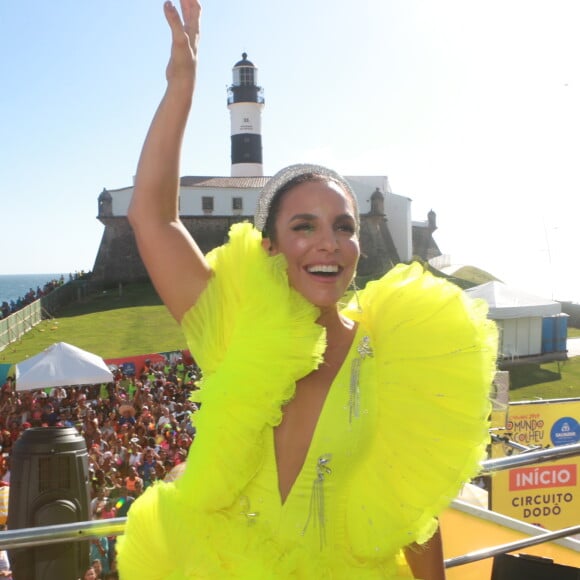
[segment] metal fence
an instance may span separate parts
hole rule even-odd
[[[102,290],[102,283],[97,283],[86,280],[74,280],[54,289],[49,293],[5,318],[0,320],[0,352],[10,344],[18,340],[44,319],[49,319],[55,316],[60,309],[75,301],[81,301],[90,295]]]
[[[41,300],[37,300],[32,303],[24,307],[6,318],[0,320],[0,351],[4,350],[8,345],[20,339],[25,334],[42,321],[42,307]]]

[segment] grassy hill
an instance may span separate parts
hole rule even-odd
[[[132,355],[184,349],[186,345],[179,327],[162,304],[152,286],[148,284],[135,284],[124,287],[122,293],[110,290],[94,296],[80,303],[73,304],[60,312],[58,318],[42,322],[19,341],[10,345],[0,353],[0,362],[17,363],[42,351],[55,342],[66,342],[106,358],[114,358]],[[524,365],[511,370],[511,400],[520,400],[576,397],[580,396],[580,357],[575,357],[563,363],[552,363],[541,365]],[[578,329],[570,329],[570,335],[580,336]]]
[[[462,267],[453,272],[453,277],[466,281],[474,285],[480,285],[492,281],[500,281],[491,274],[483,270],[473,266],[462,266]]]
[[[65,342],[107,358],[184,349],[186,345],[178,325],[161,302],[151,284],[134,284],[123,287],[123,292],[109,290],[79,303],[72,304],[61,311],[56,319],[44,321],[29,332],[19,341],[10,345],[0,353],[0,362],[19,362],[42,351],[55,342]]]

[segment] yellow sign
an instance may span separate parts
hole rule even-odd
[[[516,468],[495,473],[491,480],[491,509],[517,519],[552,530],[577,525],[580,511],[580,456],[551,462]],[[492,427],[499,428],[506,427],[495,433],[520,445],[543,448],[580,443],[580,399],[563,399],[510,404],[507,413],[495,412],[492,418]],[[495,444],[492,448],[492,457],[501,457],[512,453],[520,453],[506,444]]]

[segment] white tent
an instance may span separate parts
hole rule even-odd
[[[508,358],[541,354],[542,350],[542,344],[543,318],[561,315],[561,304],[552,300],[541,298],[523,291],[512,288],[498,281],[493,281],[465,290],[466,294],[472,298],[484,299],[489,305],[489,318],[496,321],[500,330],[500,354]]]
[[[498,281],[493,281],[465,290],[471,298],[482,298],[489,304],[489,317],[494,320],[516,318],[553,316],[561,313],[561,307],[560,303],[533,295],[521,290],[514,289]]]
[[[113,381],[113,375],[101,357],[60,341],[52,345],[39,354],[23,362],[16,365],[16,391],[39,389],[48,387],[95,384]]]

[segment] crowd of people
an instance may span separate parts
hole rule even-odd
[[[0,304],[0,319],[6,318],[12,314],[20,310],[26,306],[39,299],[65,284],[65,277],[62,275],[59,277],[46,282],[42,287],[38,285],[35,291],[32,287],[24,296],[9,301],[5,300]],[[68,281],[80,280],[88,278],[91,274],[80,270],[69,274]]]
[[[61,278],[54,279],[47,282],[43,287],[37,286],[37,289],[30,288],[28,292],[24,296],[8,301],[4,300],[0,306],[0,319],[7,317],[58,288],[65,284],[64,276],[59,277]]]
[[[192,417],[198,407],[190,401],[190,395],[201,373],[195,364],[187,365],[181,360],[171,363],[153,363],[147,360],[143,369],[134,376],[125,375],[122,368],[115,371],[114,382],[107,384],[17,392],[14,388],[12,379],[8,378],[0,392],[0,441],[2,456],[0,471],[4,485],[9,484],[11,453],[14,444],[25,430],[34,427],[75,427],[84,438],[87,444],[90,482],[90,497],[89,514],[91,519],[125,517],[135,499],[157,480],[176,477],[185,460],[195,434]],[[103,580],[117,577],[116,566],[115,536],[90,540],[90,568],[83,577]]]

